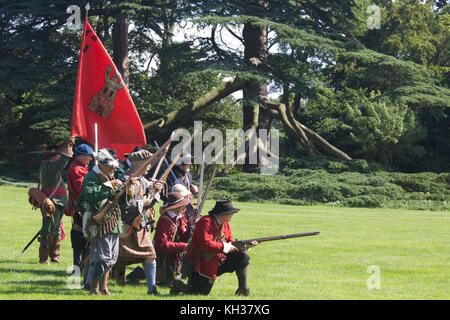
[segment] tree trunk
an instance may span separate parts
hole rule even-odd
[[[328,154],[341,158],[345,160],[351,160],[351,157],[343,151],[332,145],[322,137],[314,131],[304,125],[291,116],[289,116],[290,111],[285,110],[287,109],[285,105],[277,102],[273,102],[269,100],[265,100],[265,104],[270,108],[278,111],[278,116],[279,118],[287,129],[298,138],[301,143],[313,153],[311,154],[317,154],[317,151],[315,145],[319,146],[323,150]]]
[[[261,141],[266,148],[269,147],[270,131],[273,118],[272,113],[268,110],[264,110],[258,102],[262,99],[268,96],[267,85],[263,82],[250,82],[243,88],[243,129],[245,131],[251,128],[255,129],[258,139],[258,129],[267,129],[267,141]],[[268,55],[268,46],[267,48],[268,32],[267,27],[254,26],[251,22],[247,22],[244,26],[243,30],[244,48],[244,63],[251,68],[255,65],[254,59],[256,58],[258,62],[266,63]],[[243,168],[244,172],[254,172],[256,168],[267,165],[261,162],[259,158],[256,164],[249,163],[249,156],[250,152],[258,152],[256,149],[249,150],[249,146],[246,142],[246,159]]]
[[[129,74],[128,51],[128,32],[130,21],[128,16],[124,15],[120,15],[117,19],[113,26],[112,32],[113,48],[113,60],[126,86],[128,87],[129,81]]]
[[[159,73],[163,73],[168,72],[170,65],[170,59],[169,55],[166,55],[166,51],[169,49],[173,42],[173,38],[175,30],[176,24],[175,24],[177,13],[176,6],[175,2],[172,7],[165,8],[164,13],[165,18],[163,24],[163,34],[161,38],[161,53],[163,53],[159,55],[159,62],[160,62],[158,70]]]

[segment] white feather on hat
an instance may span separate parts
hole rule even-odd
[[[115,168],[119,168],[119,161],[116,155],[114,150],[106,148],[104,148],[99,150],[95,157],[96,160],[101,164],[111,167]]]

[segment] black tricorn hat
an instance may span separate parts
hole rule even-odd
[[[217,199],[216,202],[215,207],[210,211],[207,213],[210,214],[220,215],[233,214],[238,212],[241,210],[238,208],[234,208],[230,200],[224,199]]]

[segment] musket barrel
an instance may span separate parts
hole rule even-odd
[[[167,148],[163,155],[161,156],[157,166],[154,171],[153,176],[152,174],[152,179],[156,179],[162,164],[163,160],[164,160],[167,153]]]
[[[207,198],[207,195],[210,189],[214,178],[217,170],[217,166],[215,165],[210,179],[206,188],[205,191],[204,195],[202,196],[200,204],[197,207],[197,209],[194,222],[195,220],[199,218],[200,215],[205,202]]]
[[[301,237],[317,235],[321,232],[317,231],[316,232],[312,232],[302,233],[292,234],[276,236],[267,237],[257,238],[252,239],[244,240],[246,242],[250,242],[254,241],[261,242],[272,241],[285,239]]]

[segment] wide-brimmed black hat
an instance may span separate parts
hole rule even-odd
[[[72,149],[64,145],[58,148],[56,145],[52,145],[44,150],[43,154],[41,156],[41,160],[46,160],[58,154],[61,154],[68,157],[72,157],[73,155]]]
[[[207,213],[210,214],[220,215],[233,214],[238,212],[241,210],[238,208],[234,208],[230,200],[224,199],[218,199],[220,200],[216,200],[216,203],[214,208],[210,211]]]

